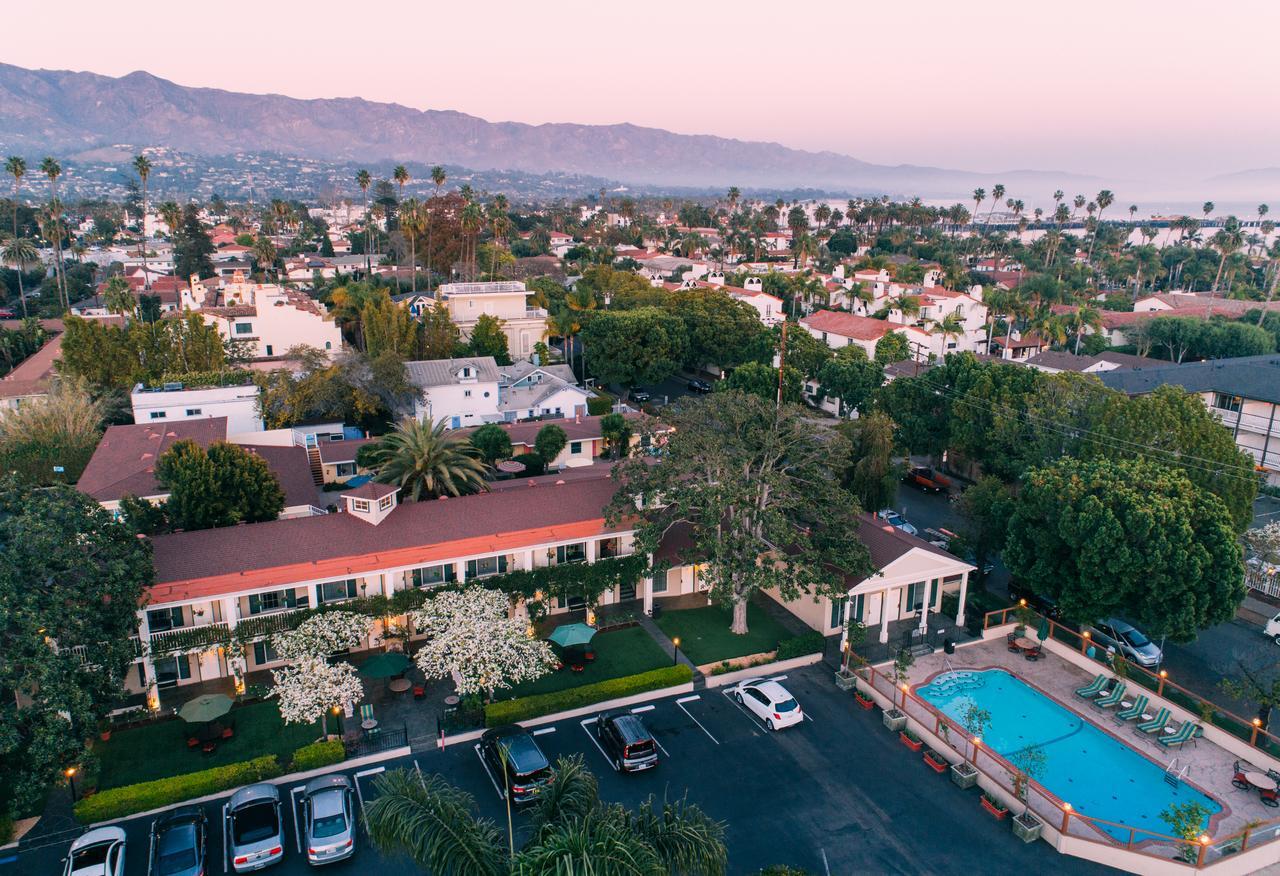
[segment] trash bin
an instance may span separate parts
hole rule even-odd
[[[950,655],[955,653],[955,645],[953,641],[950,637],[944,639],[943,647],[945,653]]]

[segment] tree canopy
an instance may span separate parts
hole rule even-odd
[[[488,314],[482,314],[478,319],[467,342],[467,355],[479,357],[493,357],[499,365],[511,365],[511,359],[509,354],[508,339],[502,328],[502,321]]]
[[[581,334],[587,366],[603,382],[625,386],[656,383],[673,374],[687,357],[688,343],[685,327],[679,318],[660,308],[643,307],[631,310],[598,312],[586,323]]]
[[[157,482],[170,492],[164,510],[172,527],[187,530],[194,530],[277,519],[284,506],[285,497],[278,480],[264,459],[238,445],[223,441],[214,442],[206,451],[189,438],[176,442],[158,458],[155,468]]]
[[[82,378],[95,386],[129,390],[137,383],[156,384],[169,374],[219,371],[227,366],[226,346],[215,328],[206,324],[198,314],[190,314],[181,319],[164,319],[153,322],[134,320],[124,327],[108,325],[100,320],[86,319],[70,315],[66,317],[60,360],[56,366],[62,373]]]
[[[470,436],[470,441],[479,451],[485,463],[491,466],[502,460],[511,458],[513,446],[509,435],[506,430],[496,423],[489,423],[479,427]]]

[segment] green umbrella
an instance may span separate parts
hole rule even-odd
[[[228,713],[233,705],[233,699],[223,694],[206,694],[186,702],[177,713],[184,721],[191,723],[206,723],[214,720]]]
[[[1045,641],[1050,635],[1050,623],[1047,618],[1043,618],[1038,628],[1037,635],[1041,642]]]
[[[583,623],[574,623],[557,627],[549,637],[550,641],[562,647],[566,647],[589,643],[596,633],[596,629]]]
[[[411,665],[410,659],[400,651],[390,651],[378,654],[365,661],[358,670],[360,675],[373,679],[392,678],[401,674]]]

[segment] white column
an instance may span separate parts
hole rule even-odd
[[[932,595],[933,579],[927,579],[924,581],[925,591],[921,602],[920,619],[920,629],[925,629],[927,625],[927,620],[931,604]]]
[[[596,562],[598,555],[598,539],[591,538],[586,541],[585,550],[586,561],[590,563]]]
[[[456,578],[459,584],[465,583],[466,577],[466,561],[457,561],[455,564],[455,572]]]
[[[967,590],[967,584],[969,573],[967,569],[962,576],[959,594],[958,609],[956,619],[957,625],[962,626],[965,624],[965,610]]]
[[[534,567],[534,551],[531,549],[521,553],[522,561],[522,569],[526,571],[532,571]]]
[[[645,613],[651,615],[653,607],[653,598],[655,582],[655,574],[642,578],[643,594],[643,609]]]
[[[384,596],[389,598],[393,595],[394,589],[393,576],[386,572],[378,573],[379,585]]]
[[[881,613],[879,637],[880,644],[887,643],[889,638],[888,630],[889,606],[889,599],[890,595],[893,591],[886,589],[881,592]]]
[[[239,619],[239,598],[232,596],[221,598],[221,612],[224,623],[231,629],[235,628]]]
[[[847,594],[843,601],[843,605],[840,618],[841,619],[840,636],[840,651],[843,654],[848,638],[848,625],[851,602],[851,598]]]

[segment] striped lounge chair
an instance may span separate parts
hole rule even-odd
[[[1107,682],[1106,676],[1102,674],[1098,674],[1090,684],[1075,691],[1076,695],[1086,699],[1090,699],[1101,693]]]
[[[1105,695],[1094,700],[1091,704],[1099,708],[1109,708],[1118,704],[1123,700],[1126,695],[1126,685],[1121,682],[1117,682],[1110,692]]]
[[[1173,734],[1164,736],[1155,740],[1162,746],[1169,748],[1179,747],[1190,740],[1194,746],[1196,737],[1200,730],[1200,726],[1190,721],[1184,721]]]
[[[1135,733],[1140,736],[1147,736],[1160,733],[1168,722],[1170,717],[1170,713],[1168,708],[1161,708],[1152,720],[1138,724],[1134,729]]]
[[[1144,713],[1149,701],[1147,695],[1141,695],[1134,701],[1133,705],[1116,713],[1114,720],[1118,723],[1124,723],[1128,721],[1139,717]]]

